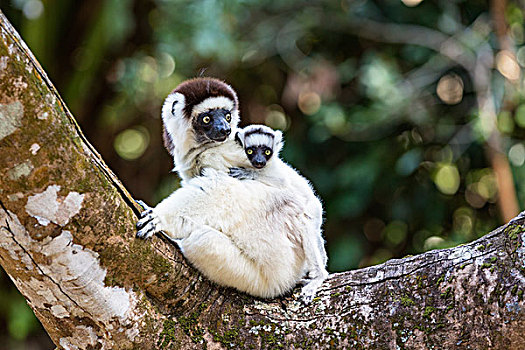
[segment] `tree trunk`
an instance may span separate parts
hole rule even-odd
[[[136,204],[85,138],[45,73],[4,16],[0,13],[0,263],[19,289],[57,346],[64,349],[242,348],[407,348],[525,349],[525,304],[523,297],[525,286],[525,218],[520,217],[471,244],[391,261],[380,265],[330,276],[310,306],[303,306],[298,299],[298,292],[273,300],[256,299],[228,288],[217,287],[189,266],[176,247],[156,237],[150,243],[135,239]]]

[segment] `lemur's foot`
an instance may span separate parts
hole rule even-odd
[[[305,284],[301,290],[301,292],[300,297],[302,302],[306,305],[310,304],[315,297],[316,293],[318,289],[322,283],[322,279],[321,281],[315,280],[311,280]],[[301,282],[305,282],[307,281],[303,281]]]
[[[302,279],[297,283],[303,285],[300,296],[303,303],[307,305],[311,303],[315,297],[316,293],[328,276],[328,272],[323,268],[318,268],[320,269],[315,269],[309,272],[308,277]]]
[[[152,237],[156,233],[161,231],[160,224],[160,220],[157,215],[153,211],[153,209],[146,204],[140,200],[136,200],[145,210],[140,214],[141,218],[136,224],[137,232],[136,237],[139,238],[146,239]]]

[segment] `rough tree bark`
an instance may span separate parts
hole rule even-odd
[[[0,15],[0,263],[19,289],[57,346],[64,349],[197,348],[406,348],[525,349],[524,293],[525,287],[525,218],[521,217],[470,244],[388,262],[380,265],[330,276],[310,307],[300,305],[297,290],[286,297],[265,301],[213,285],[187,264],[176,247],[155,237],[152,243],[134,239],[137,208],[131,197],[87,141],[40,66],[4,16]]]

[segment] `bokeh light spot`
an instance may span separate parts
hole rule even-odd
[[[382,248],[378,248],[374,253],[370,260],[368,261],[367,265],[373,266],[384,262],[392,258],[392,253],[390,250]]]
[[[42,2],[39,0],[28,0],[24,5],[22,10],[25,17],[31,20],[39,18],[42,14],[44,10],[44,6]]]
[[[525,104],[522,104],[516,109],[515,116],[516,123],[522,128],[525,128]]]
[[[341,109],[337,108],[333,108],[325,115],[324,122],[326,126],[330,131],[334,135],[340,135],[344,134],[348,130],[350,126],[347,122],[344,113]]]
[[[175,70],[176,64],[176,63],[173,57],[169,54],[165,52],[164,52],[159,55],[160,73],[161,77],[165,78],[171,76]]]
[[[128,129],[127,129],[119,133],[116,137],[114,143],[114,148],[118,155],[122,158],[128,160],[133,160],[138,158],[144,153],[148,146],[150,138],[149,133],[146,128],[140,126]]]
[[[384,230],[384,236],[387,244],[391,246],[396,246],[405,240],[407,233],[408,228],[405,222],[399,221],[394,221],[389,223]]]
[[[498,52],[496,59],[496,66],[499,72],[506,78],[513,81],[518,80],[520,76],[520,68],[516,59],[516,58],[512,52],[505,50]]]
[[[481,208],[485,205],[486,201],[482,196],[478,194],[474,188],[475,186],[470,184],[465,192],[465,198],[468,204],[472,207],[476,209],[480,209]]]
[[[156,81],[158,77],[158,71],[157,64],[156,60],[152,57],[148,56],[143,58],[140,64],[139,75],[144,82],[152,83]]]
[[[525,160],[525,146],[521,143],[517,143],[511,147],[508,153],[508,155],[509,159],[514,166],[521,166],[524,164]]]
[[[288,120],[284,112],[277,110],[270,110],[266,116],[265,120],[265,124],[270,127],[274,129],[286,130],[287,129],[289,125]]]
[[[302,113],[309,115],[315,114],[319,109],[321,105],[321,100],[320,96],[316,93],[307,91],[308,92],[301,92],[298,98],[298,106]]]
[[[473,230],[474,225],[473,218],[474,215],[473,210],[467,207],[460,207],[454,212],[453,217],[453,223],[454,231],[463,236],[466,240],[470,236]]]
[[[516,58],[517,56],[517,60],[520,65],[525,67],[525,46],[523,46],[517,51]]]
[[[458,170],[455,165],[449,164],[444,164],[439,167],[435,175],[434,181],[439,191],[443,193],[448,195],[452,195],[456,193],[459,187],[460,183],[460,178]]]
[[[491,171],[491,173],[484,175],[480,180],[478,184],[475,188],[476,188],[478,193],[485,199],[490,201],[490,200],[494,201],[498,192],[496,179],[495,175]]]
[[[426,251],[434,249],[438,249],[444,247],[445,243],[445,241],[442,237],[436,236],[431,236],[426,239],[424,243],[424,250]]]
[[[406,5],[408,7],[414,7],[420,4],[423,0],[401,0],[405,6]]]
[[[445,103],[451,105],[457,104],[463,100],[464,85],[463,80],[458,75],[454,73],[450,73],[440,78],[437,85],[436,91],[439,98]]]
[[[503,133],[506,133],[511,134],[514,129],[514,122],[511,114],[509,111],[503,110],[505,111],[501,111],[498,115],[497,122],[498,129]]]

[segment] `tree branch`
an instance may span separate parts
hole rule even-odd
[[[86,348],[352,348],[519,348],[524,345],[525,218],[520,218],[473,243],[450,249],[438,250],[364,269],[331,275],[311,305],[304,307],[298,299],[298,291],[282,298],[265,301],[213,285],[192,268],[174,246],[155,237],[152,244],[135,239],[136,210],[132,198],[85,139],[46,75],[2,14],[0,15],[0,263],[15,283],[57,346],[67,349]]]

